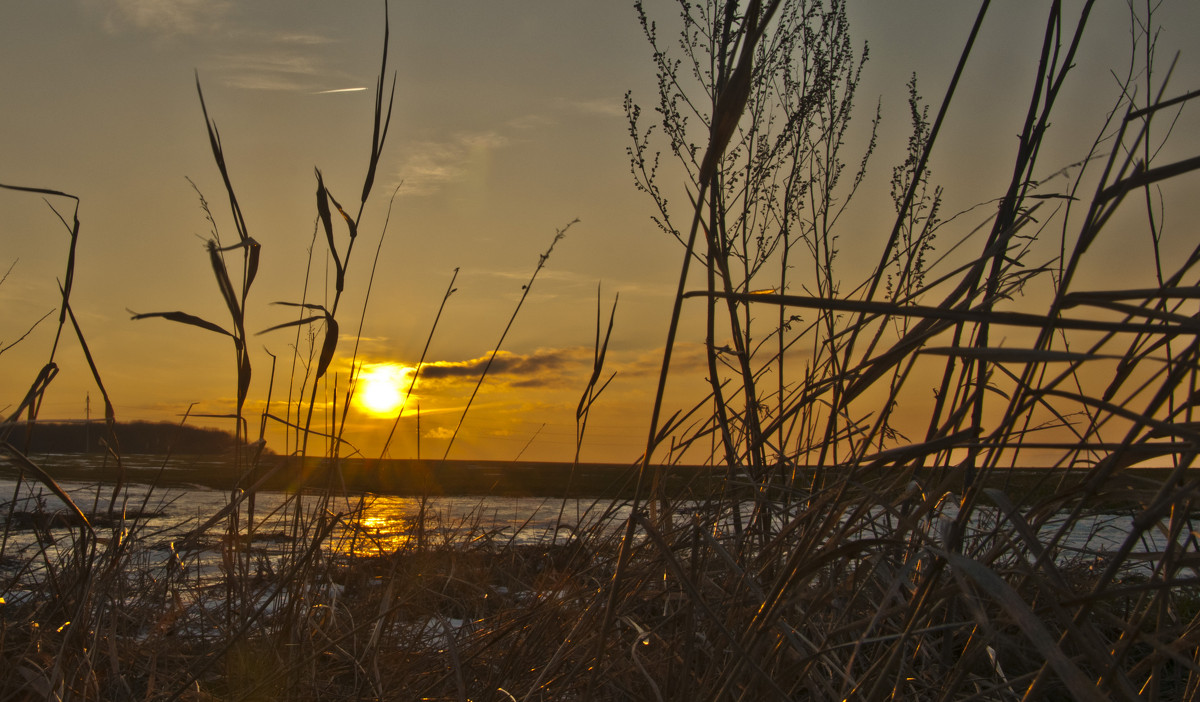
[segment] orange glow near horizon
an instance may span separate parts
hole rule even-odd
[[[393,363],[365,364],[359,377],[355,400],[359,408],[368,414],[376,417],[393,416],[401,407],[405,400],[413,368]]]

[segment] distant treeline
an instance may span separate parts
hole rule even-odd
[[[117,423],[113,429],[121,454],[168,454],[205,455],[220,454],[233,451],[237,439],[231,433],[216,429],[195,427],[165,422],[134,421]],[[64,453],[100,453],[106,450],[103,442],[107,440],[108,433],[103,421],[77,422],[36,422],[31,428],[15,433],[12,440],[15,445],[26,448],[29,454]]]

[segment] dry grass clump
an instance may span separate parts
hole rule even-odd
[[[846,170],[843,149],[864,57],[854,50],[841,1],[684,5],[682,55],[661,47],[654,24],[642,15],[661,78],[657,124],[649,130],[629,99],[632,173],[657,207],[657,223],[685,247],[652,419],[632,501],[616,503],[552,543],[519,546],[479,514],[455,523],[423,509],[409,540],[386,546],[356,526],[365,506],[336,489],[291,495],[273,515],[256,509],[256,487],[280,469],[251,445],[226,506],[164,549],[138,512],[96,523],[18,445],[19,415],[32,419],[54,372],[53,356],[2,429],[3,446],[29,476],[64,501],[66,525],[38,524],[35,555],[3,561],[0,697],[57,699],[838,700],[1195,699],[1200,689],[1200,544],[1194,534],[1198,332],[1198,247],[1174,262],[1163,256],[1155,186],[1200,168],[1195,156],[1166,163],[1152,128],[1195,98],[1195,92],[1170,98],[1149,64],[1131,72],[1103,135],[1058,190],[1036,163],[1093,3],[1073,18],[1054,2],[1008,186],[968,231],[941,215],[941,190],[932,183],[930,157],[987,6],[969,37],[945,99],[932,120],[911,83],[912,133],[906,160],[892,171],[893,222],[875,268],[857,284],[842,280],[837,221],[861,184],[875,141]],[[317,172],[317,211],[337,280],[325,306],[307,289],[287,327],[314,328],[310,359],[298,359],[284,417],[262,416],[291,430],[288,449],[303,457],[320,442],[335,467],[341,446],[336,428],[320,433],[311,425],[319,389],[338,395],[326,371],[338,350],[338,307],[361,218],[343,208]],[[178,311],[152,314],[230,337],[234,342],[240,437],[250,372],[244,311],[261,252],[246,230],[211,119],[209,134],[240,238],[208,249],[233,324],[228,328]],[[1076,282],[1095,241],[1110,236],[1116,211],[1144,199],[1155,273],[1117,289],[1080,289]],[[674,349],[691,310],[699,310],[706,334],[709,396],[671,415],[663,403]],[[665,491],[674,464],[702,448],[725,480]],[[363,203],[370,194],[388,123],[381,72]],[[578,408],[581,442],[588,409],[601,392],[606,341],[598,321],[595,370]],[[692,207],[674,210],[657,137],[680,170]],[[1031,484],[1013,470],[1036,456],[1046,469]],[[202,574],[196,554],[207,544],[220,554],[215,568]],[[223,254],[241,252],[243,269],[231,274]],[[69,273],[60,331],[68,318]]]
[[[650,638],[669,630],[670,654],[653,661],[604,642],[595,657],[614,672],[599,679],[645,682],[613,695],[719,699],[1079,699],[1191,697],[1197,683],[1196,545],[1192,536],[1196,335],[1196,250],[1176,262],[1161,255],[1157,205],[1147,213],[1157,273],[1127,289],[1081,290],[1074,284],[1091,247],[1130,194],[1155,204],[1155,185],[1200,168],[1197,157],[1157,166],[1153,124],[1196,96],[1167,99],[1146,65],[1137,91],[1130,78],[1103,136],[1060,191],[1037,173],[1037,158],[1092,7],[1087,2],[1075,19],[1054,4],[1008,189],[992,202],[993,212],[935,259],[954,221],[941,221],[941,189],[931,184],[930,156],[987,7],[985,3],[939,112],[932,119],[910,84],[913,127],[907,160],[892,172],[896,219],[873,273],[855,285],[838,275],[838,218],[857,192],[874,140],[852,173],[840,156],[862,63],[852,49],[841,3],[765,3],[735,15],[718,5],[684,8],[683,53],[662,49],[653,23],[643,20],[659,66],[658,132],[684,175],[692,206],[680,213],[668,205],[661,158],[635,104],[628,100],[634,177],[658,207],[660,226],[686,247],[659,388],[660,404],[687,304],[704,309],[712,412],[691,424],[655,415],[641,469],[645,512],[636,503],[605,607],[604,633],[617,638],[627,616]],[[754,489],[751,501],[720,500],[691,526],[655,515],[654,454],[667,435],[678,446],[713,446],[713,462],[730,466],[730,483]],[[1114,541],[1087,534],[1098,509],[1116,495],[1131,517]],[[1019,495],[1009,489],[1009,471],[1036,457],[1046,468],[1042,486]],[[916,421],[906,409],[931,390],[935,401]],[[1152,480],[1132,468],[1152,459],[1166,468]],[[690,142],[696,120],[707,141]]]

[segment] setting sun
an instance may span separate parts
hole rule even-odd
[[[385,415],[394,414],[403,404],[409,381],[410,368],[395,363],[365,365],[360,375],[356,400],[359,407],[368,413],[374,415]]]

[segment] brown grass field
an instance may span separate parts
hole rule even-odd
[[[1177,91],[1141,51],[1154,17],[1134,26],[1130,68],[1103,131],[1066,178],[1044,179],[1065,164],[1038,164],[1093,3],[1074,11],[1049,3],[1032,94],[1002,98],[1029,105],[1010,163],[989,165],[1011,179],[974,217],[943,219],[929,161],[988,4],[984,3],[944,98],[927,106],[912,83],[908,159],[892,168],[893,221],[875,267],[861,279],[847,278],[838,256],[839,214],[852,206],[875,143],[851,154],[844,139],[865,58],[852,41],[843,3],[785,0],[681,5],[682,44],[663,39],[643,14],[661,89],[652,118],[628,98],[631,176],[653,204],[658,227],[681,245],[679,275],[644,455],[627,470],[622,505],[566,539],[532,547],[495,540],[484,521],[418,536],[387,555],[348,558],[332,536],[357,516],[339,497],[354,471],[309,449],[326,443],[313,427],[314,409],[331,390],[330,362],[355,353],[337,340],[345,322],[344,279],[353,272],[362,208],[372,195],[391,116],[386,30],[361,199],[342,206],[316,172],[317,260],[330,264],[329,290],[304,290],[285,329],[314,361],[266,400],[287,398],[286,412],[247,416],[250,379],[265,372],[244,322],[257,271],[271,260],[246,230],[215,123],[199,96],[237,240],[209,243],[208,257],[230,320],[218,323],[179,311],[136,314],[229,344],[236,380],[238,451],[225,485],[230,501],[158,560],[137,508],[95,521],[60,488],[61,475],[22,448],[22,435],[53,383],[62,346],[78,344],[102,394],[102,376],[70,307],[81,202],[65,192],[5,185],[74,208],[61,218],[71,235],[54,346],[0,427],[0,441],[21,489],[49,490],[69,505],[57,527],[16,524],[12,504],[0,549],[0,699],[109,700],[1183,700],[1200,698],[1200,546],[1192,520],[1197,492],[1200,245],[1180,257],[1157,256],[1155,273],[1110,289],[1080,288],[1077,274],[1100,238],[1126,237],[1158,248],[1161,184],[1194,180],[1200,156],[1172,153],[1159,139],[1198,94]],[[281,557],[265,560],[254,547],[255,497],[288,464],[262,451],[267,424],[289,432],[276,452],[334,466],[319,490],[293,492],[281,509],[289,527]],[[664,391],[684,319],[702,320],[707,338],[709,396],[694,407],[668,408]],[[1132,524],[1123,542],[1099,555],[1066,546],[1073,528],[1104,508],[1127,510]],[[603,398],[609,325],[598,314],[594,373],[583,388],[576,419],[584,443],[589,410]],[[674,483],[675,467],[704,446],[713,475]],[[215,578],[198,580],[192,567],[200,542],[221,544]],[[32,528],[42,547],[21,560],[4,552],[17,526]],[[1146,208],[1142,232],[1108,226],[1119,209]],[[553,251],[552,242],[529,279],[526,294]],[[434,462],[426,475],[452,474],[455,466]],[[110,428],[117,413],[104,396]]]

